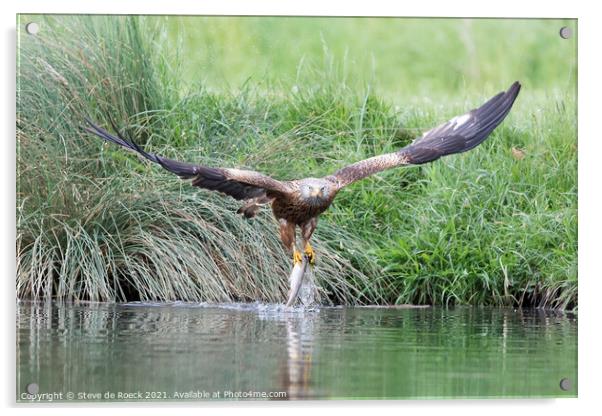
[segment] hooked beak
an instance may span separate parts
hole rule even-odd
[[[323,193],[321,189],[319,188],[315,188],[311,190],[310,196],[315,198],[316,197],[322,197],[323,195]]]

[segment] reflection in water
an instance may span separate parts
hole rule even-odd
[[[279,365],[280,380],[278,390],[286,392],[286,398],[290,400],[308,398],[318,398],[318,394],[312,390],[312,384],[311,373],[313,360],[314,336],[316,321],[319,312],[317,308],[313,309],[303,310],[294,315],[287,314],[283,315],[261,314],[259,315],[261,319],[273,320],[284,323],[286,330],[286,357],[284,357]]]
[[[283,383],[283,390],[287,392],[288,399],[296,399],[310,397],[312,396],[310,388],[312,358],[313,334],[313,320],[311,319],[294,320],[288,319],[286,323],[287,329],[287,350],[288,356],[286,362],[286,377]]]
[[[29,383],[38,383],[40,393],[69,392],[89,394],[80,400],[124,400],[126,393],[154,393],[145,400],[232,399],[372,398],[576,396],[577,390],[577,318],[574,314],[539,310],[471,308],[442,309],[350,308],[288,309],[278,305],[247,304],[205,305],[180,303],[166,304],[45,304],[21,302],[17,305],[17,366],[18,400],[27,400],[22,395]],[[570,378],[573,388],[566,392],[559,390],[560,378]]]

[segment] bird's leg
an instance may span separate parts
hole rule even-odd
[[[309,262],[312,267],[315,263],[315,253],[309,241],[317,225],[317,217],[315,217],[301,225],[301,229],[305,255],[308,257]]]
[[[279,219],[280,227],[280,233],[281,239],[284,245],[288,251],[292,254],[294,266],[302,263],[302,254],[297,250],[295,242],[295,224],[284,219]]]

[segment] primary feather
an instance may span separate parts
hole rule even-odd
[[[328,178],[340,188],[378,172],[402,165],[416,165],[433,161],[443,156],[467,151],[482,143],[503,120],[510,110],[522,86],[516,81],[506,92],[502,92],[493,97],[480,107],[472,110],[465,114],[454,118],[439,126],[426,132],[419,138],[409,145],[396,152],[381,155],[360,161],[340,169]]]
[[[108,141],[119,145],[137,153],[161,166],[165,169],[185,179],[192,179],[192,185],[226,194],[238,200],[254,198],[287,191],[286,184],[269,177],[253,171],[234,169],[207,167],[169,159],[146,151],[132,141],[125,139],[113,124],[113,127],[117,135],[113,135],[95,124],[91,120],[85,119],[89,125],[86,130]]]

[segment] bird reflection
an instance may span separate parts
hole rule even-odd
[[[292,318],[287,320],[286,324],[287,338],[287,357],[286,364],[283,369],[282,382],[283,390],[287,392],[287,398],[291,400],[314,397],[311,381],[311,375],[313,359],[314,329],[314,319],[296,319]]]
[[[305,307],[282,314],[275,315],[271,314],[262,317],[263,319],[274,320],[282,324],[281,329],[285,333],[286,341],[286,346],[278,367],[277,385],[273,389],[286,392],[286,396],[279,399],[291,400],[317,398],[316,393],[313,387],[312,370],[314,363],[315,353],[314,349],[316,328],[319,324],[319,308]]]

